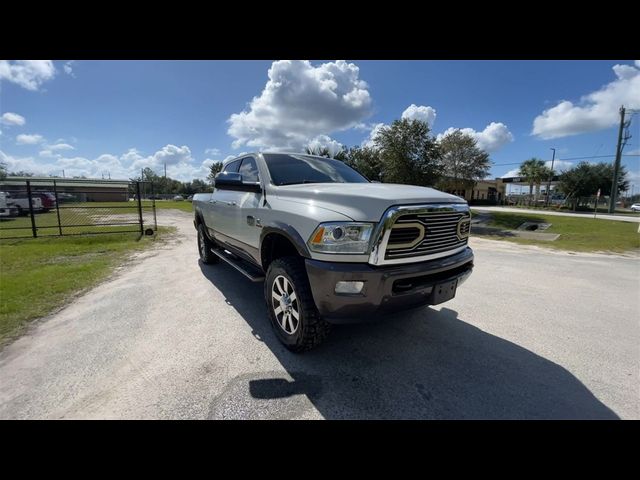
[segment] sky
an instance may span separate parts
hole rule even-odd
[[[400,117],[427,121],[438,138],[458,128],[474,136],[479,146],[489,152],[492,160],[491,178],[516,174],[519,163],[534,156],[550,162],[556,148],[555,168],[560,171],[578,163],[579,159],[613,162],[615,151],[620,105],[640,111],[640,61],[626,60],[596,61],[378,61],[338,60],[298,61],[12,61],[0,60],[0,160],[12,171],[25,170],[36,174],[95,177],[130,178],[139,175],[140,169],[148,166],[161,175],[166,163],[167,175],[184,181],[207,176],[210,164],[245,152],[272,149],[298,150],[310,146],[331,148],[369,144],[374,133]],[[640,191],[640,113],[631,117],[630,138],[622,157],[636,191]]]

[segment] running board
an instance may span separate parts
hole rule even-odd
[[[256,275],[251,273],[240,265],[241,260],[237,261],[231,258],[222,251],[218,249],[212,248],[211,251],[213,253],[221,259],[241,273],[246,277],[253,282],[259,282],[264,281],[265,278],[264,275]]]

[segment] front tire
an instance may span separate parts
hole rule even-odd
[[[211,253],[211,248],[213,248],[213,244],[208,238],[204,226],[201,222],[198,226],[198,248],[200,259],[204,264],[213,264],[218,263],[219,257],[212,252]]]
[[[330,324],[321,317],[314,302],[304,263],[300,257],[284,257],[275,260],[269,265],[264,284],[264,292],[268,313],[275,333],[286,348],[294,352],[302,352],[312,349],[324,341],[330,332]]]

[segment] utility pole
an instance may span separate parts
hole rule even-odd
[[[625,125],[625,109],[622,105],[620,109],[620,121],[617,144],[613,178],[610,197],[610,203],[608,213],[613,214],[615,213],[615,209],[617,198],[617,193],[618,181],[622,150],[623,132]]]
[[[550,148],[553,152],[551,169],[552,173],[548,180],[546,190],[546,199],[545,206],[549,207],[550,195],[550,186],[553,174],[553,170],[555,157],[556,149],[554,148]]]

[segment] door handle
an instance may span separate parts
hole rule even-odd
[[[210,203],[214,203],[213,204],[217,203],[217,200],[212,199],[208,202]]]
[[[227,203],[227,205],[231,206],[235,206],[237,205],[235,201],[230,201],[225,203]]]

